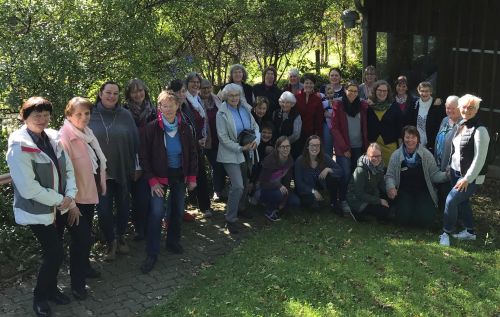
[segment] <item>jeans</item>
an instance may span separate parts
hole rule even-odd
[[[67,226],[68,213],[61,215],[57,211],[56,218],[56,224],[48,225],[31,225],[29,226],[42,248],[43,258],[37,279],[37,283],[34,289],[34,296],[35,300],[47,300],[48,296],[57,291],[57,276],[64,257],[63,242],[63,236],[66,226],[71,234],[70,255],[70,267],[71,287],[75,289],[80,289],[85,287],[85,276],[90,249],[90,230],[87,223],[84,219],[80,219],[79,225]]]
[[[326,189],[328,191],[330,198],[330,203],[335,206],[337,199],[336,200],[339,184],[339,179],[334,177],[330,174],[323,180],[317,179],[316,182],[315,189],[320,190]],[[317,207],[316,199],[313,193],[309,192],[310,193],[300,193],[300,200],[301,204],[305,207],[310,207],[312,206]]]
[[[225,173],[224,168],[222,163],[216,161],[218,149],[214,149],[210,149],[206,150],[206,155],[212,168],[212,175],[213,191],[219,195],[222,191],[224,187],[225,177]]]
[[[241,164],[229,163],[224,163],[223,165],[230,180],[230,188],[227,201],[226,208],[226,213],[225,217],[227,222],[236,222],[238,218],[237,217],[239,206],[244,206],[244,202],[245,198],[244,192],[246,185],[248,181],[248,162],[245,162]]]
[[[334,148],[333,141],[334,143],[333,137],[327,123],[325,121],[323,124],[323,133],[324,153],[330,157],[333,155],[333,146]]]
[[[131,184],[132,206],[132,219],[136,233],[139,234],[145,234],[145,232],[149,210],[150,199],[151,193],[150,187],[146,178],[142,174],[139,179]]]
[[[475,182],[469,183],[466,191],[459,191],[454,188],[453,187],[461,177],[460,172],[451,169],[450,172],[452,188],[446,199],[443,221],[443,228],[445,232],[450,233],[454,231],[459,214],[461,215],[464,227],[469,230],[473,230],[474,226],[470,198],[475,192],[478,186]]]
[[[290,189],[286,195],[282,194],[279,188],[277,189],[260,189],[260,200],[266,207],[268,212],[275,210],[280,209],[286,206],[298,206],[300,203],[298,196],[292,191]]]
[[[348,185],[353,171],[357,165],[357,161],[362,154],[362,148],[351,148],[351,157],[349,158],[345,156],[336,156],[336,161],[342,169],[342,175],[340,179],[339,190],[339,201],[345,201],[346,199]]]
[[[167,234],[167,244],[178,244],[181,237],[181,230],[182,218],[184,213],[185,203],[185,192],[186,186],[184,182],[175,182],[168,185],[170,192],[169,194],[171,209],[167,216],[169,223]],[[157,256],[160,250],[161,232],[161,221],[165,214],[165,197],[160,197],[156,195],[152,195],[150,198],[150,211],[148,219],[146,251],[149,256]]]
[[[113,179],[107,179],[107,188],[106,195],[99,197],[99,203],[97,206],[97,210],[99,218],[99,226],[103,233],[108,244],[112,243],[115,239],[114,222],[116,223],[117,234],[120,236],[124,235],[126,231],[129,213],[130,203],[129,192],[124,190],[125,186],[123,186]],[[113,219],[113,201],[115,202],[116,208],[116,220]]]
[[[197,185],[195,189],[189,193],[190,198],[195,198],[197,202],[200,211],[204,212],[210,209],[210,199],[208,191],[208,181],[207,177],[205,156],[202,151],[198,151],[198,168],[197,181]]]

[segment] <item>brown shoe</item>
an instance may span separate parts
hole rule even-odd
[[[111,261],[115,260],[116,256],[117,246],[117,241],[115,240],[113,240],[113,242],[108,244],[107,246],[107,250],[105,255],[104,258],[105,261]]]
[[[119,238],[117,242],[117,253],[120,254],[128,254],[130,250],[128,246],[124,237],[123,236]]]

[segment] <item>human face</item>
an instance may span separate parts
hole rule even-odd
[[[282,112],[287,113],[289,113],[291,109],[294,105],[292,102],[288,101],[283,101],[281,102],[280,103],[280,107],[281,105]]]
[[[231,106],[235,108],[237,107],[240,102],[240,93],[236,92],[233,91],[233,92],[228,93],[227,98],[227,103]]]
[[[36,134],[40,134],[44,131],[43,130],[47,128],[50,120],[51,115],[49,111],[43,110],[45,111],[32,111],[28,117],[24,120],[24,122],[27,126],[28,129]]]
[[[415,135],[407,133],[405,133],[404,138],[404,143],[406,147],[406,149],[409,153],[413,153],[415,151],[418,144],[418,137]]]
[[[298,76],[294,74],[290,74],[289,77],[289,83],[292,85],[297,85],[299,82],[299,76]]]
[[[136,86],[136,88],[132,89],[132,91],[130,93],[130,97],[133,102],[138,105],[140,105],[144,102],[145,98],[145,91],[143,87]]]
[[[335,70],[332,70],[329,74],[329,79],[330,83],[336,86],[338,86],[340,83],[341,77],[339,73]]]
[[[461,117],[461,114],[458,108],[458,105],[456,101],[455,102],[447,103],[446,106],[446,114],[450,120],[451,119],[454,122],[458,121]]]
[[[175,119],[176,114],[179,107],[180,106],[176,103],[174,99],[166,98],[161,101],[160,101],[158,106],[160,110],[167,120],[169,122],[173,122]]]
[[[382,162],[382,156],[380,151],[374,148],[369,148],[367,152],[367,156],[372,165],[376,167],[377,166]]]
[[[173,94],[179,99],[179,106],[186,101],[186,90],[184,86],[179,90]]]
[[[472,118],[477,114],[478,110],[471,104],[467,104],[469,105],[464,105],[459,108],[460,112],[461,115],[464,120],[468,120]]]
[[[319,154],[321,145],[321,143],[320,139],[311,139],[308,145],[308,150],[311,157],[315,157]]]
[[[257,117],[259,118],[263,118],[265,115],[267,111],[268,105],[264,103],[262,103],[258,105],[254,108],[254,111]]]
[[[423,87],[418,90],[421,100],[425,102],[429,100],[431,97],[432,92],[431,92],[430,88],[426,87]]]
[[[358,95],[359,91],[358,92],[358,87],[354,86],[348,86],[345,92],[346,92],[346,96],[349,101],[350,102],[352,103]]]
[[[91,113],[89,108],[86,106],[80,104],[76,104],[73,108],[73,111],[71,115],[67,117],[68,121],[73,124],[76,128],[82,131],[83,131],[88,124],[90,117]]]
[[[273,85],[275,80],[274,72],[270,70],[269,70],[265,72],[264,80],[266,85],[269,86]]]
[[[290,142],[287,140],[286,140],[282,142],[280,146],[278,146],[278,152],[280,157],[282,158],[286,158],[289,156],[291,148]]]
[[[232,79],[234,83],[240,83],[242,82],[244,73],[243,72],[241,69],[234,69],[232,73]]]
[[[314,92],[314,82],[309,79],[306,79],[304,82],[304,91],[308,94],[310,94]]]
[[[404,83],[400,83],[396,85],[396,91],[398,95],[399,96],[403,96],[407,94],[407,89],[408,91],[407,85]]]
[[[333,88],[329,88],[325,90],[325,96],[328,98],[326,99],[332,100],[334,96],[334,90]]]
[[[376,96],[378,101],[385,101],[388,97],[388,92],[389,88],[387,85],[383,84],[379,86],[378,86],[375,92],[376,92]]]
[[[376,76],[375,72],[370,71],[365,73],[365,83],[370,84],[371,84],[376,81]]]
[[[204,86],[200,88],[200,97],[203,99],[208,99],[210,96],[212,92],[212,86]]]
[[[187,88],[190,94],[194,96],[196,96],[198,93],[200,89],[200,79],[196,76],[195,76],[189,80],[187,84],[188,87]]]
[[[117,85],[113,84],[108,84],[104,86],[103,90],[99,92],[99,97],[101,98],[101,102],[104,107],[108,109],[111,109],[117,106],[119,95],[119,88]]]
[[[261,140],[264,142],[269,142],[271,139],[273,134],[271,129],[266,129],[268,128],[261,130]]]

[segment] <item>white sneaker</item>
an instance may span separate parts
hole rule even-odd
[[[450,246],[450,241],[449,236],[446,232],[442,232],[444,233],[438,237],[440,237],[440,245],[445,246]]]
[[[462,240],[476,240],[476,235],[474,234],[469,233],[465,228],[464,230],[460,232],[457,234],[453,234],[452,236],[457,239]]]
[[[348,214],[351,213],[351,210],[347,202],[348,201],[340,201],[339,205],[341,209],[343,212]]]

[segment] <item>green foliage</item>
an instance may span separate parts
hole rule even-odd
[[[355,224],[349,219],[340,220],[331,214],[312,214],[304,212],[274,224],[256,235],[203,271],[166,303],[150,311],[147,316],[418,316],[423,314],[431,316],[490,316],[495,314],[500,297],[498,290],[500,252],[493,246],[484,246],[481,241],[457,243],[451,248],[444,248],[438,245],[436,233],[365,223]]]

